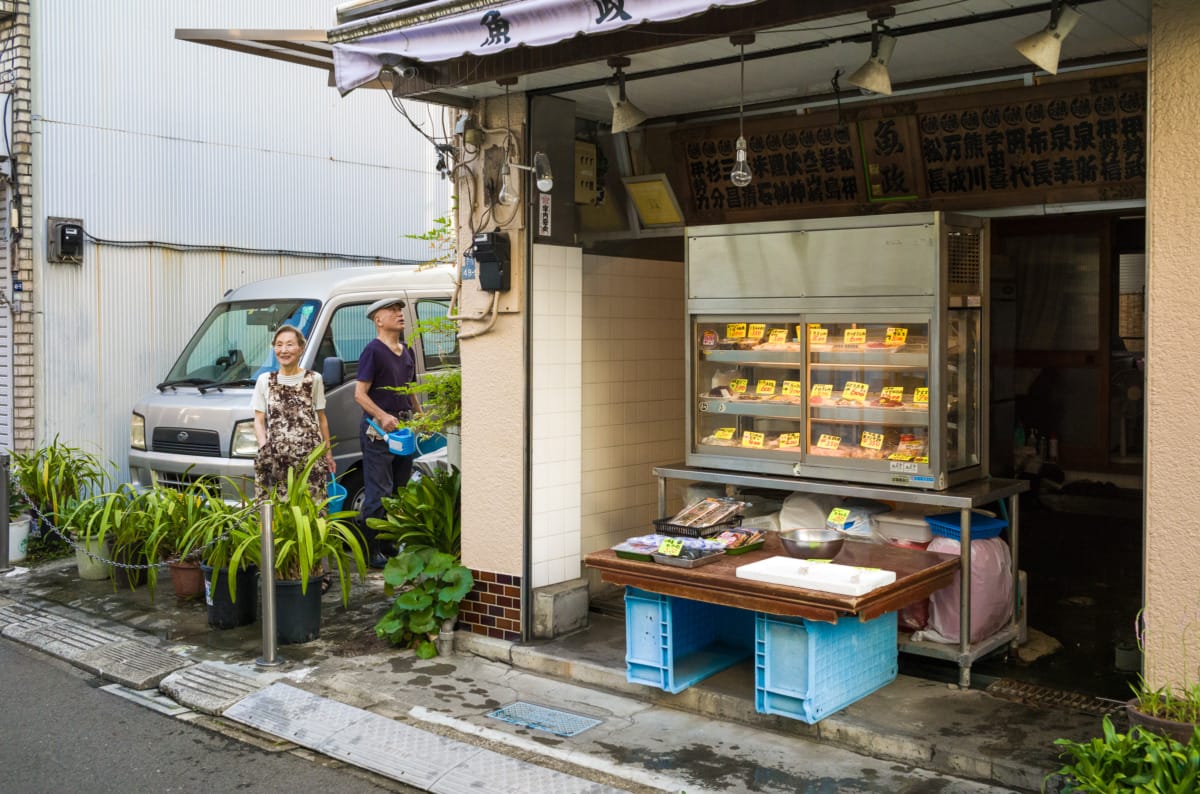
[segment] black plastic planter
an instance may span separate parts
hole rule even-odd
[[[278,580],[274,581],[276,598],[276,634],[279,644],[298,644],[308,642],[319,638],[321,615],[321,592],[322,576],[314,576],[308,580],[306,592],[301,593],[301,580]]]
[[[257,569],[253,567],[236,571],[234,579],[236,599],[230,598],[227,568],[215,569],[206,565],[201,565],[205,584],[205,598],[208,610],[208,622],[211,627],[221,629],[230,629],[254,623],[257,615]]]

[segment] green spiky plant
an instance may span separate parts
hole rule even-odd
[[[1162,794],[1197,791],[1200,786],[1200,730],[1195,730],[1190,740],[1185,744],[1135,725],[1126,733],[1117,732],[1107,714],[1103,719],[1102,736],[1082,743],[1060,738],[1055,743],[1065,764],[1055,773],[1066,778],[1069,787],[1063,791],[1093,792],[1140,792],[1147,794]]]
[[[56,522],[66,516],[68,502],[84,499],[95,493],[103,490],[109,479],[109,473],[96,456],[81,449],[62,443],[56,435],[50,445],[23,452],[11,450],[14,478],[42,517]]]
[[[322,443],[307,458],[302,468],[289,469],[285,495],[275,486],[264,497],[272,502],[274,571],[276,580],[300,580],[302,593],[306,593],[310,578],[324,574],[325,557],[335,560],[343,606],[348,605],[352,571],[357,571],[360,581],[366,577],[366,563],[359,535],[352,523],[356,511],[346,510],[325,515],[330,498],[315,500],[307,486],[312,469],[325,457],[327,447]],[[257,554],[261,539],[260,531],[256,531],[240,542],[231,555],[230,564],[235,567],[248,557]]]
[[[461,473],[457,470],[447,471],[439,468],[431,473],[409,481],[404,489],[394,497],[386,497],[381,500],[385,513],[385,518],[368,518],[368,527],[376,530],[380,539],[393,541],[409,550],[429,548],[458,557],[461,553]]]

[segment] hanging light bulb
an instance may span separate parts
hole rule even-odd
[[[739,106],[739,133],[735,146],[735,164],[730,174],[730,180],[736,187],[746,187],[752,182],[752,174],[747,161],[747,145],[743,134],[744,112],[744,48],[746,43],[751,43],[755,40],[753,35],[742,35],[731,37],[731,42],[740,45],[740,83]]]
[[[509,167],[505,165],[501,173],[501,184],[497,199],[498,203],[505,206],[512,206],[517,204],[519,200],[518,190],[514,184]]]

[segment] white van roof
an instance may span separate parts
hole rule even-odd
[[[348,268],[334,268],[261,280],[247,284],[232,290],[223,297],[224,301],[285,298],[326,300],[332,297],[345,294],[372,293],[416,289],[445,288],[448,292],[454,286],[454,269],[448,266],[419,269],[415,266],[386,265]]]

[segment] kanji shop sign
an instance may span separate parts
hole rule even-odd
[[[878,105],[845,113],[840,120],[835,112],[746,122],[746,132],[753,183],[737,189],[727,178],[734,162],[735,122],[672,132],[673,150],[683,154],[674,174],[689,225],[828,215],[870,214],[886,210],[955,209],[1143,197],[1146,172],[1145,74],[1130,75]]]

